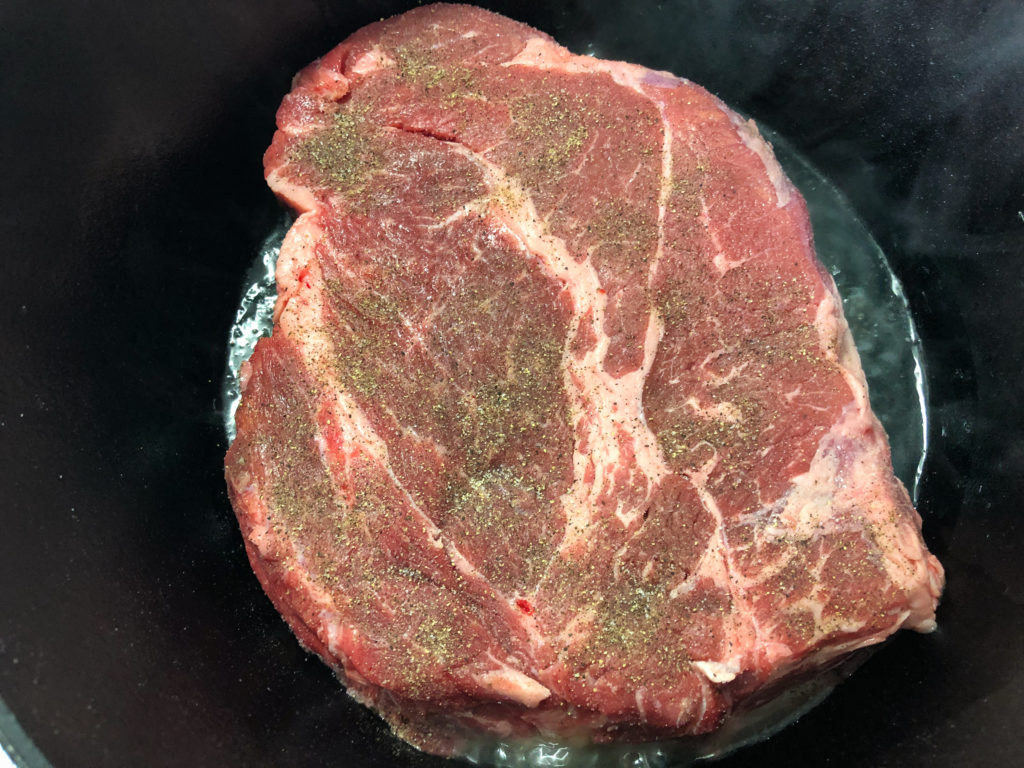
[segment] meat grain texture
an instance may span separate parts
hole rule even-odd
[[[243,394],[225,472],[251,563],[264,588],[303,644],[330,664],[355,698],[377,710],[400,737],[429,752],[455,755],[474,734],[590,741],[645,740],[705,733],[783,688],[904,627],[928,632],[943,582],[942,568],[921,542],[920,519],[891,467],[886,436],[869,407],[865,382],[833,282],[815,258],[806,206],[755,129],[702,88],[667,73],[571,54],[538,30],[467,6],[433,5],[366,27],[300,73],[278,111],[278,130],[264,159],[268,184],[299,214],[280,251],[274,330],[243,367]]]

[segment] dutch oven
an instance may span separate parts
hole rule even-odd
[[[294,72],[361,26],[412,4],[359,0],[97,3],[8,0],[0,8],[0,105],[2,261],[0,281],[0,684],[0,740],[18,766],[336,766],[438,768],[449,763],[398,746],[378,719],[346,697],[325,665],[302,651],[261,590],[249,567],[224,488],[221,386],[228,335],[248,265],[282,213],[262,179],[261,156],[273,132],[273,114]],[[918,490],[926,540],[947,568],[948,584],[934,635],[898,634],[822,704],[770,740],[726,757],[722,766],[1014,766],[1024,762],[1024,407],[1024,6],[1018,2],[774,1],[570,2],[482,4],[549,32],[572,50],[633,61],[689,77],[783,137],[835,184],[880,243],[904,288],[923,344],[929,450]]]

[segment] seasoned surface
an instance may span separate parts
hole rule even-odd
[[[363,29],[300,74],[278,113],[278,131],[265,159],[270,186],[300,213],[280,253],[274,335],[261,341],[246,367],[235,441],[226,459],[229,488],[256,574],[300,639],[336,669],[354,696],[378,709],[401,736],[428,750],[452,754],[468,733],[635,739],[706,732],[786,682],[905,627],[930,630],[943,573],[920,540],[920,521],[891,468],[885,436],[869,408],[864,381],[833,284],[815,259],[805,207],[754,128],[696,85],[640,67],[572,55],[533,29],[467,6],[429,6]]]

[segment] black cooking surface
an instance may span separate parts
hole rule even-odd
[[[280,212],[262,179],[261,156],[272,134],[274,112],[295,71],[363,24],[409,7],[403,3],[244,2],[117,4],[7,1],[0,9],[0,147],[4,147],[0,207],[4,248],[0,285],[0,695],[53,766],[445,766],[397,744],[375,717],[348,700],[323,664],[302,652],[251,574],[223,487],[219,401],[226,337],[246,269]],[[1024,319],[1024,7],[1017,3],[858,2],[490,3],[494,9],[544,29],[574,50],[630,60],[690,77],[788,138],[845,192],[887,252],[905,286],[926,350],[931,448],[919,502],[928,542],[947,568],[949,583],[933,636],[901,633],[816,710],[782,733],[723,762],[729,766],[909,766],[1016,765],[1024,750],[1024,535],[1019,501],[1024,497]]]

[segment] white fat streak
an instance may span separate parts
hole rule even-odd
[[[691,396],[684,403],[699,417],[710,420],[714,419],[727,421],[731,423],[739,423],[742,419],[742,415],[738,407],[732,402],[724,401],[705,406],[701,405],[697,399]]]
[[[724,579],[728,579],[728,573],[723,560],[712,555],[712,541],[709,541],[696,565],[685,578],[675,584],[669,591],[669,599],[676,599],[693,591],[699,581],[703,578],[708,578],[717,583],[725,583]]]
[[[707,488],[707,481],[719,461],[717,452],[699,471],[688,476],[702,504],[716,522],[716,529],[708,543],[708,551],[721,555],[720,566],[724,571],[714,582],[727,587],[736,610],[727,615],[726,620],[731,626],[729,637],[733,640],[730,648],[738,657],[743,658],[753,654],[755,649],[764,645],[765,638],[754,612],[744,595],[747,580],[740,576],[732,558],[733,550],[729,543],[724,517],[714,497]],[[713,568],[716,564],[709,561],[708,566]],[[672,591],[677,592],[678,587]]]
[[[315,214],[303,213],[293,224],[284,238],[275,268],[275,280],[277,287],[277,296],[274,313],[275,323],[292,297],[298,293],[299,286],[298,275],[303,266],[314,261],[314,252],[315,246],[322,236],[322,229]]]
[[[718,374],[709,368],[711,364],[723,356],[732,353],[737,349],[737,345],[726,345],[706,355],[699,367],[701,374],[701,379],[716,387],[721,386],[731,381],[748,367],[750,363],[746,362],[731,366],[729,371],[723,375]],[[671,382],[678,385],[678,378]]]
[[[297,345],[303,359],[315,361],[329,361],[335,358],[333,344],[321,321],[323,295],[321,290],[303,290],[292,275],[303,268],[308,270],[306,279],[313,287],[323,281],[321,272],[309,245],[322,233],[314,219],[303,214],[296,222],[282,246],[277,278],[293,285],[288,298],[279,297],[279,330]],[[419,506],[394,473],[387,446],[365,414],[326,365],[316,365],[316,373],[323,378],[322,391],[333,393],[330,398],[326,398],[320,403],[333,423],[337,424],[342,434],[346,459],[357,451],[372,460],[386,472],[390,480],[403,495],[432,545],[438,548],[445,548],[457,569],[470,578],[484,579],[451,541],[443,541],[441,531]]]
[[[644,701],[647,690],[646,686],[640,686],[635,692],[634,699],[638,714],[641,722],[647,722],[647,718]]]
[[[612,571],[613,575],[613,579],[617,581],[620,577],[620,563],[622,558],[626,553],[628,549],[628,545],[623,545],[613,554],[613,567]],[[621,514],[622,503],[620,502],[617,508],[616,513],[617,516]]]
[[[531,677],[498,660],[494,659],[499,668],[474,675],[473,678],[477,683],[504,698],[520,703],[529,708],[534,708],[550,696],[551,692],[547,687]]]
[[[847,634],[854,634],[860,631],[867,623],[863,621],[853,621],[846,618],[837,618],[825,619],[824,614],[824,604],[821,599],[817,598],[812,595],[793,602],[786,608],[790,614],[805,611],[809,612],[819,629],[817,635],[821,636],[835,632]],[[821,591],[816,588],[815,593]],[[820,575],[820,565],[818,571]],[[816,584],[819,579],[815,579]]]
[[[826,280],[826,290],[817,308],[814,323],[819,339],[819,346],[824,357],[829,360],[838,363],[848,383],[859,408],[870,412],[866,380],[856,348],[847,322],[841,311],[841,303],[834,283],[829,276]]]
[[[742,142],[759,157],[763,164],[776,194],[776,207],[781,208],[787,205],[792,198],[794,191],[792,184],[786,176],[776,159],[772,148],[761,136],[753,120],[743,120],[734,112],[723,105],[721,105],[735,127]]]
[[[718,230],[712,220],[711,208],[702,193],[700,198],[701,204],[701,212],[698,219],[705,228],[715,250],[712,262],[719,273],[719,276],[723,276],[728,272],[764,255],[765,251],[761,251],[757,253],[747,252],[741,257],[732,257],[726,254],[719,237]],[[728,229],[736,217],[736,212],[728,214],[724,221],[719,221],[720,225]]]
[[[718,684],[731,682],[738,675],[741,670],[741,665],[742,657],[735,656],[723,661],[706,660],[704,661],[693,661],[691,665],[700,671],[712,682]]]
[[[505,67],[522,66],[540,70],[557,70],[564,73],[608,73],[616,83],[633,89],[649,98],[642,89],[641,84],[644,78],[652,74],[659,74],[666,78],[676,82],[682,82],[679,78],[668,72],[651,70],[643,66],[624,62],[607,60],[586,56],[579,56],[541,37],[533,37],[528,40],[522,50],[514,57],[500,65]]]
[[[802,385],[798,385],[791,390],[783,394],[788,403],[789,402],[792,403],[803,391]]]
[[[596,610],[592,608],[586,608],[578,613],[568,622],[557,636],[555,642],[551,644],[553,648],[560,649],[573,646],[589,635],[589,630],[592,626],[597,616]]]
[[[731,366],[729,371],[723,375],[717,374],[705,368],[702,371],[702,378],[711,384],[717,386],[721,386],[730,382],[741,373],[749,366],[750,362],[744,362],[740,364]]]
[[[322,275],[314,255],[313,246],[323,233],[312,215],[303,215],[297,220],[282,247],[278,269],[278,280],[290,288],[287,300],[279,299],[279,330],[299,346],[302,358],[315,361],[333,359],[333,343],[321,323],[322,290],[305,290],[294,276],[304,268],[308,271],[304,281],[315,287],[321,283]],[[371,459],[386,472],[391,482],[403,495],[423,529],[429,543],[444,550],[459,573],[468,580],[487,585],[499,599],[509,599],[499,593],[418,505],[394,473],[387,446],[356,402],[349,396],[327,365],[315,366],[317,374],[323,377],[322,391],[333,393],[320,401],[325,417],[340,428],[344,447],[342,453],[346,460],[359,453]],[[502,668],[487,674],[479,682],[506,697],[533,707],[550,694],[540,683],[497,661]],[[321,625],[317,630],[322,639],[342,637],[350,630],[335,613],[322,612],[321,618],[329,615],[337,617]],[[532,617],[521,615],[518,619],[536,650],[541,648],[548,642]],[[348,478],[348,488],[353,480]],[[330,601],[325,592],[323,598]]]
[[[787,540],[805,541],[817,535],[834,533],[833,511],[835,498],[835,475],[838,465],[837,459],[820,446],[807,472],[793,478],[791,486],[785,497],[782,511],[770,519],[761,532],[769,542]]]
[[[806,477],[796,478],[793,484],[798,488],[816,480],[820,485],[832,484],[834,503],[860,507],[873,528],[886,533],[875,538],[875,542],[882,551],[885,568],[894,585],[906,592],[911,610],[902,626],[924,632],[935,629],[934,606],[942,587],[941,568],[927,551],[919,533],[916,513],[902,514],[894,520],[894,510],[909,507],[909,499],[899,498],[900,492],[895,485],[880,486],[877,481],[877,468],[889,464],[883,429],[870,408],[866,382],[859,358],[833,282],[828,278],[825,292],[814,319],[824,357],[837,362],[853,394],[853,402],[847,405],[842,417],[822,440]],[[840,480],[831,449],[839,441],[857,450]]]
[[[397,63],[386,54],[379,44],[374,44],[370,50],[357,58],[349,67],[349,71],[357,75],[365,75],[380,69],[393,66]]]
[[[805,670],[823,667],[833,660],[869,646],[878,644],[902,627],[906,626],[910,611],[905,611],[900,614],[886,627],[868,634],[857,636],[866,624],[862,622],[839,621],[825,622],[829,630],[851,635],[851,639],[844,642],[823,644],[809,655],[797,657],[789,646],[780,642],[769,642],[765,648],[767,660],[773,667],[770,679],[780,679],[790,674],[797,669]],[[794,604],[793,608],[805,608],[811,611],[821,627],[821,605],[809,598]],[[824,639],[828,633],[820,630],[811,642]]]
[[[566,534],[559,551],[564,551],[581,541],[594,512],[594,501],[617,466],[619,456],[617,430],[622,428],[632,439],[636,467],[646,476],[649,495],[661,479],[670,473],[655,436],[646,424],[642,401],[644,383],[650,371],[664,330],[662,320],[652,312],[645,334],[643,363],[640,368],[617,379],[608,375],[602,367],[610,341],[603,330],[606,300],[589,259],[579,264],[567,252],[562,241],[540,233],[534,223],[537,219],[531,201],[523,195],[528,209],[513,217],[527,236],[524,242],[541,257],[555,276],[568,279],[578,323],[590,310],[598,344],[580,359],[565,355],[566,388],[575,401],[578,426],[589,404],[596,418],[588,436],[588,456],[577,450],[574,457],[574,485],[562,500],[567,516]],[[575,73],[607,73],[618,84],[633,90],[657,106],[663,123],[662,182],[659,195],[658,242],[649,267],[649,280],[664,251],[664,223],[671,186],[672,162],[672,131],[663,106],[646,93],[641,83],[651,71],[639,65],[578,56],[542,37],[529,39],[521,52],[501,66],[524,66],[536,69]],[[616,516],[626,528],[633,524],[642,512],[640,507],[616,510]],[[581,481],[590,459],[594,459],[595,481],[589,488]]]
[[[898,511],[908,506],[895,485],[879,485],[876,468],[885,461],[885,445],[880,426],[871,412],[851,404],[829,434],[823,439],[807,472],[796,478],[780,517],[782,527],[789,528],[789,536],[810,538],[814,535],[834,531],[836,524],[830,517],[832,508],[857,508],[867,524],[861,528],[883,532],[872,540],[881,551],[883,565],[892,584],[906,593],[911,610],[904,623],[907,627],[927,632],[934,628],[934,602],[942,587],[938,574],[918,532],[914,515]],[[836,449],[837,444],[842,444],[846,453],[841,473]],[[864,435],[870,435],[874,438],[866,441]]]
[[[702,677],[695,678],[700,682],[702,693],[700,700],[700,709],[698,714],[692,721],[691,731],[696,731],[703,719],[708,707],[708,703],[714,695],[714,692],[710,682]],[[685,707],[680,706],[678,715],[675,724],[677,728],[681,725],[682,720],[686,713]]]
[[[727,256],[724,251],[716,230],[712,223],[710,208],[702,194],[701,199],[701,212],[699,219],[707,232],[715,251],[712,261],[720,276],[725,274],[729,271],[746,263],[750,259],[746,258],[733,259]]]
[[[303,212],[313,211],[317,206],[317,201],[313,191],[309,188],[298,185],[289,181],[284,177],[280,168],[276,168],[267,175],[268,186],[279,196],[288,202],[293,209]]]
[[[279,295],[275,315],[282,315],[286,322],[293,316],[304,317],[313,310],[311,304],[299,291],[300,286],[294,274],[305,264],[314,264],[312,246],[323,232],[311,214],[304,214],[297,219],[282,245],[277,268]],[[337,607],[330,593],[313,579],[309,570],[299,567],[286,570],[290,588],[308,597],[315,607],[316,623],[309,627],[343,665],[348,662],[341,640],[351,630],[338,618]],[[266,502],[267,495],[254,485],[245,489],[242,506],[250,523],[249,539],[258,550],[262,559],[268,561],[284,560],[302,564],[304,557],[293,540],[274,531],[269,522],[269,512]],[[333,412],[343,426],[345,420],[341,418],[345,404]],[[317,441],[323,458],[326,459],[321,439]],[[345,670],[349,676],[360,677],[351,670]],[[371,440],[375,437],[371,434],[361,438]],[[312,617],[305,613],[302,618],[307,621]]]
[[[444,546],[453,564],[462,575],[472,580],[484,580],[484,578],[478,570],[457,548],[449,539],[444,540]]]
[[[668,118],[664,102],[654,102],[658,108],[663,128],[661,188],[659,192],[658,237],[656,249],[650,264],[648,285],[652,287],[655,273],[664,253],[664,225],[668,204],[672,189],[673,157],[672,152],[673,133],[671,122]]]
[[[652,559],[650,559],[645,562],[640,574],[641,580],[647,580],[653,572],[655,567],[655,561]]]
[[[493,163],[460,145],[452,145],[453,150],[462,153],[482,169],[489,187],[501,202],[490,202],[489,213],[529,252],[533,254],[550,275],[562,282],[570,296],[574,314],[572,338],[585,317],[589,314],[598,343],[580,358],[572,354],[567,343],[563,357],[563,382],[575,415],[577,432],[587,420],[587,452],[576,449],[573,456],[574,482],[560,500],[567,519],[561,552],[582,540],[596,508],[596,500],[606,487],[619,463],[619,430],[633,439],[634,467],[644,473],[650,491],[669,471],[643,415],[642,394],[646,377],[652,367],[661,332],[660,324],[652,317],[646,330],[643,363],[639,369],[616,378],[605,372],[603,364],[610,342],[603,329],[608,301],[590,258],[578,262],[569,252],[564,241],[546,230],[530,196],[518,181]],[[629,525],[641,512],[631,510],[619,516],[624,525]],[[594,483],[584,483],[583,478],[591,461],[595,467]]]
[[[881,550],[883,567],[892,583],[906,593],[910,609],[897,618],[892,627],[842,644],[823,647],[807,659],[793,664],[819,664],[855,649],[876,643],[902,626],[926,632],[935,628],[934,604],[942,585],[938,567],[925,549],[913,515],[898,511],[908,506],[895,485],[878,484],[877,467],[888,464],[883,433],[870,408],[864,374],[833,283],[826,278],[826,289],[818,306],[814,320],[823,357],[839,366],[853,397],[831,430],[822,438],[807,471],[793,478],[780,510],[760,509],[754,516],[767,520],[757,533],[758,541],[804,541],[845,531],[877,530],[883,533],[872,541]],[[813,596],[797,602],[790,608],[809,611],[815,620],[817,637],[836,631],[855,635],[864,624],[823,621],[821,600]],[[771,663],[784,663],[793,653],[784,643],[768,641],[763,647]],[[785,559],[760,572],[756,579],[740,579],[742,589],[757,589],[757,583],[786,565]],[[843,522],[836,518],[836,510],[858,508],[859,520]],[[836,446],[844,452],[842,464]],[[820,582],[820,571],[812,580]],[[798,397],[799,389],[788,394]],[[775,675],[786,673],[780,668]]]
[[[443,545],[451,561],[461,575],[469,580],[479,583],[488,583],[486,577],[462,554],[451,540],[445,537],[443,541]],[[533,650],[536,654],[547,645],[548,639],[541,630],[535,618],[515,610],[510,616],[510,620],[516,620],[529,638]],[[508,597],[508,602],[512,603],[512,598]]]
[[[887,575],[897,587],[907,590],[913,607],[920,608],[908,620],[908,626],[914,627],[913,621],[918,619],[926,631],[934,597],[939,588],[928,577],[929,560],[910,516],[893,523],[892,512],[900,502],[894,495],[895,489],[882,489],[877,482],[877,466],[885,458],[879,454],[884,450],[881,439],[865,442],[862,436],[880,429],[871,412],[861,410],[851,403],[831,431],[823,437],[807,471],[795,477],[778,511],[765,507],[745,517],[755,522],[765,521],[757,535],[760,542],[790,541],[798,542],[851,530],[865,529],[862,521],[843,522],[835,517],[835,509],[858,508],[864,512],[870,527],[889,533],[877,538]],[[728,572],[715,579],[718,583],[729,583],[741,591],[757,590],[760,584],[786,565],[787,559],[766,565],[753,577],[742,576],[731,565],[731,550],[724,538],[724,529],[720,527]],[[717,503],[703,485],[716,464],[713,458],[697,473],[690,476],[705,507],[723,524]],[[670,597],[676,597],[691,591],[699,575],[714,575],[716,570],[703,561],[697,569],[671,590]],[[858,454],[848,458],[842,473],[835,449],[839,441]]]
[[[313,245],[322,235],[322,230],[313,218],[304,214],[295,223],[283,242],[277,268],[276,277],[281,291],[275,310],[280,331],[297,346],[303,359],[315,361],[314,373],[325,381],[323,391],[333,394],[332,400],[322,399],[321,406],[329,410],[329,418],[340,428],[347,451],[357,451],[367,455],[390,471],[387,448],[363,411],[344,390],[326,363],[334,359],[334,346],[321,321],[322,311],[322,290],[304,290],[296,276],[303,269],[308,270],[305,279],[312,286],[320,286],[323,278],[318,262],[313,256]]]
[[[505,64],[527,66],[540,69],[558,69],[564,72],[606,72],[619,84],[628,87],[649,98],[640,84],[651,70],[635,65],[577,56],[540,38],[530,39],[520,54]],[[704,474],[691,478],[703,504],[717,520],[718,526],[705,554],[713,551],[723,553],[722,559],[704,556],[698,570],[710,573],[718,584],[727,584],[735,604],[741,603],[734,584],[736,570],[732,566],[723,517],[705,484],[717,456],[706,468]],[[653,483],[670,473],[656,441],[644,420],[641,401],[643,382],[650,370],[657,344],[651,342],[652,331],[656,329],[659,342],[663,329],[653,314],[648,329],[644,366],[636,373],[640,386],[635,385],[638,416],[637,421],[643,428],[635,440],[638,465],[644,459],[649,460],[645,472]],[[662,154],[663,181],[659,202],[659,238],[655,261],[663,254],[663,223],[669,195],[672,168],[671,145],[672,133],[663,106],[652,100],[658,107],[666,131]],[[734,611],[729,618],[736,641],[750,648],[762,643],[760,632],[750,607],[743,605],[743,614]],[[695,574],[671,591],[675,597],[693,587]],[[602,371],[591,362],[589,383],[599,382]],[[586,467],[585,457],[577,456],[577,467]],[[570,545],[575,539],[569,528],[566,539]],[[654,456],[641,458],[641,451],[648,451]],[[585,390],[589,380],[583,378],[581,390]],[[656,466],[658,474],[654,477],[650,470]],[[704,218],[708,217],[708,209],[704,204]],[[600,332],[601,326],[595,316],[595,324]],[[702,702],[702,707],[706,706],[707,694]],[[602,344],[597,347],[603,353]]]

